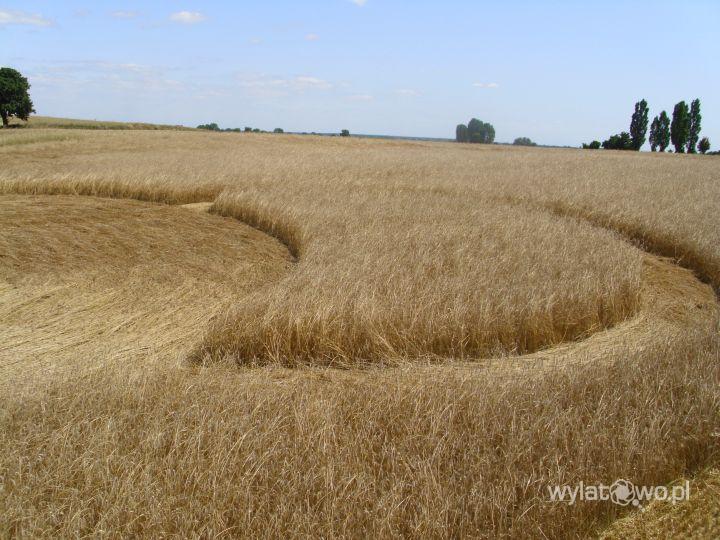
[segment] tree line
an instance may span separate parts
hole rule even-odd
[[[211,123],[205,124],[198,125],[196,129],[219,132],[249,133],[270,133],[270,132],[262,130],[258,128],[244,127],[244,129],[238,128],[226,128],[222,130],[217,123]],[[344,129],[340,132],[340,136],[345,137],[349,137],[350,133],[348,129]],[[278,134],[285,134],[284,130],[281,128],[275,128],[271,133]]]
[[[267,133],[267,131],[262,130],[258,128],[246,127],[242,128],[227,128],[223,129],[219,127],[218,123],[211,123],[207,124],[202,124],[197,126],[197,129],[202,130],[214,131],[218,132],[253,133]],[[272,133],[284,133],[284,130],[281,128],[275,128]]]
[[[651,121],[649,137],[646,139],[648,128],[649,108],[646,100],[643,99],[635,104],[634,112],[631,118],[629,132],[624,131],[619,134],[612,135],[601,143],[596,140],[589,143],[582,143],[582,149],[594,149],[631,150],[638,151],[648,139],[652,151],[665,152],[672,143],[676,153],[689,153],[693,154],[699,151],[704,154],[710,150],[710,140],[706,137],[700,138],[702,116],[700,99],[696,99],[692,101],[689,107],[685,101],[678,102],[674,107],[672,120],[664,110]]]

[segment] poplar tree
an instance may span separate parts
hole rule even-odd
[[[700,138],[701,124],[702,117],[700,111],[700,99],[696,99],[691,103],[689,121],[689,131],[687,147],[688,153],[696,153],[696,148],[699,138]]]
[[[658,133],[658,137],[657,141],[659,148],[659,152],[665,152],[667,148],[670,144],[670,119],[666,112],[667,111],[662,111],[658,118],[659,120]]]
[[[650,126],[649,141],[652,152],[656,152],[657,148],[659,145],[659,141],[660,121],[659,116],[655,116]]]
[[[643,99],[636,103],[634,112],[632,116],[630,127],[630,133],[632,141],[630,146],[634,150],[639,151],[643,144],[645,143],[648,123],[648,113],[649,111],[646,99]]]
[[[690,115],[688,107],[685,101],[681,101],[675,105],[673,112],[673,118],[670,127],[670,137],[676,153],[684,153],[685,148],[688,143],[690,127]]]

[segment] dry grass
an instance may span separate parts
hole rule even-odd
[[[1,354],[18,359],[14,373],[3,367],[13,385],[0,398],[0,514],[6,516],[1,534],[35,536],[121,535],[162,536],[486,536],[577,537],[597,533],[621,512],[608,504],[563,505],[547,501],[547,486],[628,478],[639,484],[667,483],[717,461],[720,420],[718,305],[711,290],[688,272],[631,246],[628,240],[660,254],[674,255],[714,286],[720,285],[720,186],[712,158],[463,146],[447,144],[179,132],[78,132],[81,141],[0,147],[0,227],[1,299],[10,308],[0,315]],[[69,366],[101,367],[80,373],[37,370],[37,359]],[[237,218],[280,240],[286,247],[239,222],[201,213],[213,201],[212,212]],[[189,205],[194,209],[95,199],[87,196]],[[216,360],[203,368],[175,362],[189,352],[196,360]]]

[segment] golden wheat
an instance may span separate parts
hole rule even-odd
[[[591,503],[569,506],[547,501],[547,486],[628,478],[639,484],[664,484],[716,462],[720,421],[719,307],[711,289],[673,263],[641,250],[674,257],[716,288],[720,283],[720,187],[714,158],[465,146],[449,144],[183,132],[77,132],[77,140],[56,139],[54,131],[35,130],[39,138],[25,144],[0,145],[0,339],[0,358],[17,363],[0,368],[7,384],[0,396],[0,534],[8,536],[242,536],[577,537],[597,533],[623,512],[619,507]],[[188,354],[205,366],[176,362]],[[327,370],[327,364],[365,369]]]
[[[173,203],[215,199],[214,211],[254,225],[282,239],[300,259],[296,271],[276,286],[238,304],[233,312],[220,319],[196,353],[197,358],[231,355],[243,362],[319,363],[340,364],[431,356],[461,357],[530,351],[588,334],[623,320],[637,308],[641,257],[609,233],[574,222],[496,202],[473,177],[475,168],[486,168],[494,153],[478,152],[465,167],[451,163],[464,155],[450,146],[437,155],[426,156],[427,146],[334,141],[318,145],[298,137],[283,137],[269,145],[270,137],[181,133],[165,135],[171,139],[144,134],[102,134],[114,148],[84,157],[79,171],[74,162],[55,158],[50,172],[38,162],[36,170],[8,176],[1,190],[26,193],[68,193],[135,198]],[[158,144],[165,146],[163,153],[151,151]],[[557,264],[572,259],[573,265]]]

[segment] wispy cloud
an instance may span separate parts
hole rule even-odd
[[[480,88],[485,88],[490,89],[499,88],[499,84],[494,82],[487,83],[475,82],[477,83],[473,83],[473,87]]]
[[[123,19],[131,19],[136,18],[139,14],[138,12],[134,11],[129,11],[119,10],[111,13],[112,18]]]
[[[249,39],[248,43],[252,45],[258,45],[262,43],[262,40],[259,38],[253,38]]]
[[[318,78],[305,76],[300,76],[290,80],[291,84],[299,88],[331,89],[333,85],[327,81]]]
[[[308,41],[316,41],[320,39],[319,35],[312,33],[305,35],[305,40]]]
[[[183,24],[195,24],[206,20],[206,16],[199,12],[182,11],[171,14],[170,19],[175,22]]]
[[[357,5],[362,7],[363,6],[367,3],[367,0],[351,0],[352,2],[353,3]]]
[[[167,76],[164,69],[155,67],[131,63],[118,63],[98,61],[78,61],[63,63],[52,63],[39,66],[28,73],[28,77],[33,86],[47,87],[56,91],[61,89],[77,91],[92,88],[104,91],[163,92],[175,91],[184,88],[182,83]]]
[[[243,76],[238,79],[238,85],[247,90],[249,94],[260,97],[278,97],[313,91],[331,90],[335,86],[326,80],[310,76],[278,77],[261,74],[259,75]]]
[[[366,102],[371,101],[375,98],[371,95],[367,94],[355,94],[357,95],[353,95],[347,96],[349,100],[353,101]]]
[[[406,97],[415,97],[420,96],[420,92],[417,91],[412,89],[399,89],[395,91],[397,95],[403,96]]]
[[[12,11],[0,10],[0,26],[11,25],[26,25],[40,27],[47,27],[52,26],[53,22],[49,19],[45,18],[38,14],[31,14],[20,11]]]

